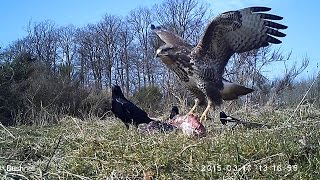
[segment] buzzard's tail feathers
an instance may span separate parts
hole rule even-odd
[[[223,100],[234,100],[238,98],[240,96],[245,95],[254,91],[253,89],[245,87],[235,83],[230,82],[223,80],[223,89],[219,91]]]

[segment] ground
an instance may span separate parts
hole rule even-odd
[[[320,179],[320,141],[320,111],[312,108],[273,110],[263,108],[256,111],[238,111],[234,116],[249,119],[255,122],[267,123],[273,125],[271,129],[249,129],[239,126],[233,129],[223,127],[216,118],[213,123],[206,121],[207,136],[203,138],[197,138],[187,137],[178,132],[148,135],[139,133],[133,128],[127,131],[124,125],[118,120],[114,118],[108,118],[104,120],[90,119],[84,121],[71,117],[65,117],[58,124],[44,127],[24,126],[0,128],[0,174],[8,178],[12,177],[24,179],[108,179],[147,179],[151,176],[155,179],[224,179],[228,178],[237,179]]]

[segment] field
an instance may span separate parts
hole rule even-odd
[[[165,134],[141,134],[131,127],[128,132],[120,121],[110,117],[103,120],[92,118],[84,121],[71,117],[64,117],[58,124],[44,127],[24,126],[0,128],[0,174],[6,178],[35,179],[151,179],[189,179],[320,179],[320,141],[320,111],[308,106],[296,109],[272,110],[268,108],[262,108],[258,110],[244,111],[237,111],[234,116],[252,121],[270,124],[273,128],[251,129],[239,126],[233,129],[221,125],[215,115],[214,123],[209,119],[205,125],[207,129],[207,136],[203,138],[186,137],[179,132],[173,132]]]

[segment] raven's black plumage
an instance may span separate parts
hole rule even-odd
[[[115,115],[117,117],[122,120],[122,122],[127,126],[125,127],[129,128],[129,124],[132,124],[137,127],[139,124],[152,122],[153,120],[148,117],[147,113],[125,98],[119,85],[113,85],[112,88],[112,111]]]
[[[175,116],[179,114],[179,110],[177,106],[173,106],[170,113],[169,119],[173,119]]]

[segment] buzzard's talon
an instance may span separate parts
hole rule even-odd
[[[200,122],[204,121],[202,120],[206,121],[207,117],[207,115],[203,113],[200,118]]]
[[[200,100],[196,99],[194,100],[194,104],[191,109],[187,114],[190,115],[194,114],[194,112],[198,106],[199,105],[199,101]]]
[[[202,121],[207,119],[207,115],[212,105],[212,102],[210,101],[208,101],[208,105],[202,114],[200,118],[200,122],[202,122]]]
[[[189,115],[194,114],[194,112],[197,106],[195,104],[187,114],[191,114]]]
[[[195,99],[195,101],[194,105],[191,109],[187,114],[189,115],[193,115],[195,110],[199,104],[199,100],[197,99]]]

